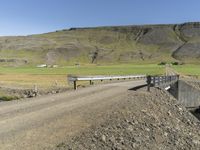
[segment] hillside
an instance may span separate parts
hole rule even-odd
[[[44,34],[27,36],[5,37],[0,37],[0,65],[32,65],[45,63],[46,64],[58,64],[62,65],[82,63],[86,64],[119,63],[150,63],[157,63],[161,61],[172,61],[195,62],[199,62],[198,58],[200,57],[200,23],[191,23],[163,25],[126,26],[105,27],[89,28],[72,28],[68,30],[63,30]]]

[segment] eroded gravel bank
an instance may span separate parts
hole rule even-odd
[[[112,108],[103,115],[104,121],[99,123],[97,118],[96,124],[84,131],[78,134],[66,141],[58,145],[55,149],[64,150],[75,149],[79,150],[90,149],[107,149],[105,150],[114,149],[118,150],[127,149],[142,149],[140,150],[149,149],[193,149],[197,150],[200,149],[200,124],[198,120],[181,105],[176,102],[178,101],[167,93],[158,89],[152,89],[150,93],[146,92],[146,89],[141,89],[137,91],[129,91],[127,98],[117,102]]]

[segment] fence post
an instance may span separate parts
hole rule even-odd
[[[150,91],[151,83],[151,76],[149,76],[151,75],[147,76],[147,91],[149,92]]]

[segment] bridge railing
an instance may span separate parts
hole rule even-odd
[[[146,75],[136,75],[120,76],[86,76],[82,77],[78,76],[68,75],[68,80],[69,82],[73,82],[74,86],[74,90],[78,89],[77,88],[77,81],[89,81],[90,85],[94,84],[93,83],[92,81],[99,80],[101,81],[106,80],[118,80],[122,79],[120,80],[133,79],[146,79]]]
[[[148,91],[150,91],[150,87],[160,87],[167,86],[176,82],[179,80],[179,75],[171,75],[169,76],[147,76],[147,79]]]

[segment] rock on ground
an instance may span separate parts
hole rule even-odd
[[[58,145],[56,149],[63,150],[84,150],[89,149],[100,150],[100,149],[111,150],[142,149],[140,150],[150,149],[169,150],[182,149],[186,150],[189,149],[193,149],[197,150],[200,149],[200,122],[190,113],[181,105],[176,102],[178,101],[164,91],[157,89],[152,88],[150,93],[146,92],[146,89],[141,89],[138,91],[129,91],[128,99],[124,99],[114,105],[109,112],[105,113],[104,118],[105,121],[98,124],[98,120],[96,124],[84,131],[76,135],[67,141],[63,142]]]

